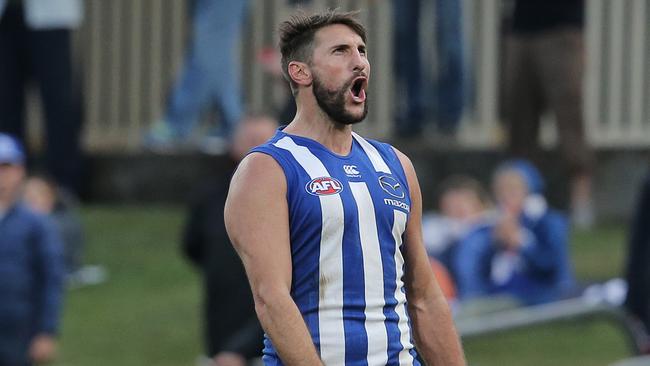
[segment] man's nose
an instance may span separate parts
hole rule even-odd
[[[369,68],[369,63],[367,59],[358,51],[356,52],[355,53],[353,62],[354,64],[353,71],[358,72],[364,71],[367,72]]]

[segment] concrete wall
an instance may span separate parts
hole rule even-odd
[[[224,170],[228,163],[227,158],[196,155],[165,156],[146,154],[131,155],[117,154],[102,154],[88,157],[85,199],[91,202],[158,203],[184,204],[191,191],[202,182],[216,175],[225,174]],[[638,187],[643,177],[650,172],[650,151],[611,150],[598,152],[595,176],[595,200],[598,216],[604,219],[627,219],[634,210]],[[411,145],[404,145],[399,148],[412,158],[420,179],[425,209],[435,208],[438,185],[443,179],[451,174],[465,174],[475,177],[488,186],[493,169],[506,157],[502,152],[491,151],[436,151]],[[568,198],[567,173],[557,162],[562,161],[557,154],[549,152],[544,154],[541,169],[547,181],[547,197],[553,206],[566,210]]]

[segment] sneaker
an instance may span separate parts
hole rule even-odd
[[[73,288],[78,288],[88,286],[97,285],[106,282],[108,279],[108,272],[103,266],[99,265],[86,265],[73,272],[67,275],[67,281],[68,287]]]
[[[230,147],[230,143],[228,139],[222,136],[216,135],[209,135],[204,137],[199,141],[198,146],[199,151],[205,154],[210,155],[224,155],[228,152]]]
[[[184,139],[178,137],[170,127],[166,120],[160,120],[153,124],[143,139],[142,144],[143,148],[152,152],[166,154],[178,152],[184,144]]]

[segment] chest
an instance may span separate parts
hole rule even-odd
[[[34,250],[34,233],[29,224],[10,219],[0,221],[0,262],[5,263],[11,263],[11,265],[22,265],[28,263],[33,255],[29,254]]]
[[[304,170],[299,170],[293,183],[288,189],[290,219],[296,227],[321,227],[324,235],[326,227],[337,231],[340,227],[356,231],[366,225],[381,227],[391,226],[396,210],[408,215],[411,203],[406,180],[399,167],[395,166],[391,167],[390,172],[376,171],[370,161],[362,157],[355,159],[322,159],[323,171],[310,174]]]

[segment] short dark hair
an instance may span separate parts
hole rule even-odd
[[[296,92],[297,86],[288,74],[288,64],[294,60],[307,63],[311,62],[313,47],[314,35],[320,29],[330,25],[339,24],[347,26],[360,36],[365,43],[366,39],[366,32],[365,28],[356,18],[358,11],[350,12],[339,12],[335,9],[331,9],[325,12],[310,15],[300,12],[295,14],[288,20],[281,23],[279,27],[279,34],[280,38],[279,45],[282,57],[281,62],[283,75],[289,82],[294,93]]]
[[[468,191],[474,194],[484,206],[490,206],[490,198],[488,192],[479,181],[471,177],[463,175],[452,175],[443,180],[438,189],[438,199],[440,199],[447,193],[454,191]]]

